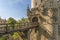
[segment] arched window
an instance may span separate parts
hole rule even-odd
[[[36,17],[35,16],[32,20],[32,22],[38,22],[38,18]]]

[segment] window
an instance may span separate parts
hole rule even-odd
[[[60,25],[58,25],[58,33],[60,36]]]
[[[58,4],[60,1],[60,0],[57,0]]]
[[[37,6],[37,1],[36,4]]]
[[[42,0],[41,1],[42,3]]]
[[[45,8],[43,11],[45,12],[41,13],[45,16],[48,16],[48,9]]]
[[[50,6],[53,6],[53,2],[50,2]]]
[[[38,18],[36,17],[35,16],[32,20],[32,22],[38,22]]]

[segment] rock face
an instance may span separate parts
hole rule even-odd
[[[58,2],[60,2],[60,1],[54,0],[31,0],[31,4],[32,2],[31,6],[32,6],[31,10],[27,10],[27,14],[29,15],[27,15],[29,20],[27,21],[34,23],[38,22],[39,24],[37,30],[35,29],[31,29],[30,38],[30,40],[60,40],[59,37],[60,37],[59,32],[59,26],[58,28],[59,23],[60,19],[59,21],[60,16],[60,12],[59,9],[60,11],[59,7],[60,7]],[[34,18],[36,19],[33,19]],[[37,19],[38,19],[38,20],[37,21]],[[32,20],[33,20],[33,21],[32,22]],[[58,23],[58,24],[57,25],[57,23]],[[35,31],[36,31],[36,32],[35,33]],[[58,37],[58,35],[59,35],[59,36]]]

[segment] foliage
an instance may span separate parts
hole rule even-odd
[[[27,24],[27,20],[29,19],[22,17],[24,18],[22,18],[17,22],[19,22],[19,26],[22,27],[23,27]]]
[[[23,23],[27,22],[28,19],[23,17],[23,18],[20,19],[22,20],[19,20],[19,23]]]
[[[12,36],[14,40],[18,39],[19,37],[19,35],[16,31],[13,36]]]
[[[11,18],[8,18],[7,22],[9,30],[11,28],[12,29],[13,28],[14,30],[15,26],[15,25],[19,24],[18,23],[22,24],[26,22],[27,22],[27,18],[20,18],[22,19],[17,22],[14,18],[10,17]],[[16,32],[14,34],[13,32],[12,38],[13,36],[13,40],[18,40],[19,38],[19,34],[20,33]],[[6,40],[8,37],[4,38],[0,38],[0,40]],[[26,33],[25,31],[24,33]],[[18,24],[16,24],[16,23],[17,23]]]
[[[0,37],[0,40],[3,40],[5,38]]]
[[[16,20],[14,18],[10,17],[7,21],[8,27],[12,27],[14,30],[15,23],[16,25]]]
[[[0,40],[7,40],[8,37],[0,37]]]

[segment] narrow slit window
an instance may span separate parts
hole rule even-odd
[[[53,2],[50,2],[50,6],[53,6]]]
[[[36,4],[37,6],[37,1]]]
[[[41,1],[42,3],[42,0]]]

